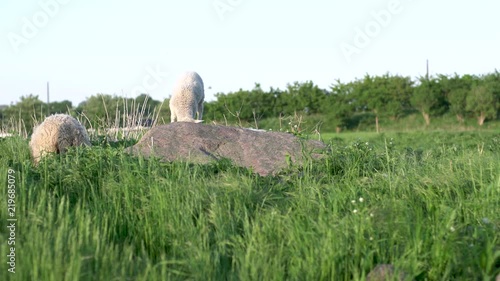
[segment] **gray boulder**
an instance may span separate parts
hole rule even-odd
[[[304,159],[303,152],[315,158],[320,156],[320,152],[327,148],[323,142],[309,140],[305,141],[300,139],[291,134],[274,132],[264,132],[257,130],[245,129],[233,127],[191,123],[187,122],[177,122],[166,125],[156,126],[146,133],[137,144],[127,149],[132,154],[148,157],[153,155],[167,161],[181,160],[193,163],[207,163],[226,158],[231,160],[236,165],[253,169],[253,171],[263,176],[276,173],[287,166],[287,159],[299,165]]]
[[[375,281],[396,280],[408,280],[408,276],[405,272],[401,271],[397,272],[395,268],[392,264],[379,264],[376,266],[370,271],[366,278],[367,281]]]

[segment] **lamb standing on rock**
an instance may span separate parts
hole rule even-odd
[[[78,146],[82,145],[89,146],[91,145],[88,135],[85,129],[77,119],[65,114],[56,114],[48,117],[38,126],[34,130],[29,144],[31,152],[35,165],[37,165],[41,158],[47,153],[62,153],[66,152],[67,148],[71,146]]]
[[[174,88],[173,94],[170,100],[169,105],[171,113],[171,122],[190,122],[199,123],[203,122],[202,117],[203,113],[204,91],[204,85],[200,76],[195,72],[185,72],[178,80]]]

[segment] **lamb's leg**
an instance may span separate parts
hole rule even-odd
[[[177,122],[176,121],[176,115],[173,109],[171,111],[171,123]]]
[[[202,120],[202,117],[204,108],[203,101],[200,101],[198,105],[197,118],[198,120]]]

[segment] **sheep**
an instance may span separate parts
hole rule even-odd
[[[38,126],[34,130],[29,144],[34,163],[37,166],[42,156],[48,153],[64,153],[71,146],[91,146],[89,137],[84,127],[80,123],[80,122],[71,116],[64,114],[56,114],[48,117]]]
[[[169,102],[169,105],[171,113],[171,122],[190,122],[199,123],[203,122],[202,117],[203,113],[204,91],[204,85],[202,80],[198,73],[194,72],[187,72],[180,76],[175,85],[173,90],[173,94]]]

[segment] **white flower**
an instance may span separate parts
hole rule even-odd
[[[374,214],[372,213],[370,213],[370,217],[374,217]]]
[[[373,241],[374,238],[370,236],[369,239],[371,241]]]
[[[353,212],[354,213],[356,214],[358,211],[357,209],[354,209]]]
[[[357,202],[355,200],[351,200],[351,203],[354,204]]]
[[[455,230],[455,229],[452,225],[450,228],[451,233],[452,232],[456,231]]]
[[[360,200],[358,201],[362,203],[364,200],[361,196],[358,200]]]

